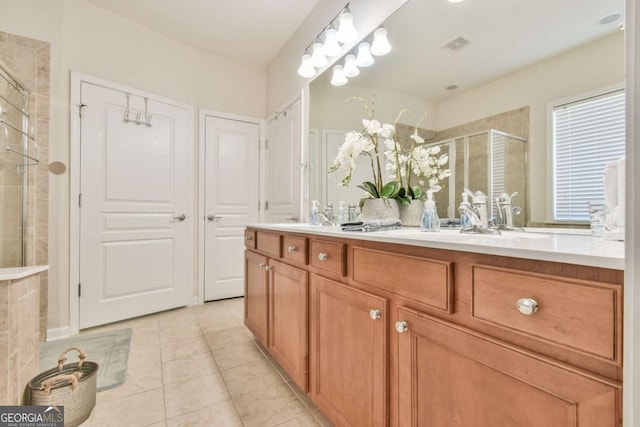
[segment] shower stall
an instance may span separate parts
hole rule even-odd
[[[8,68],[4,63],[0,62],[0,154],[0,199],[2,203],[0,207],[0,267],[15,267],[25,265],[26,257],[26,243],[28,228],[27,208],[29,201],[28,183],[34,179],[33,167],[39,163],[36,142],[32,126],[29,102],[30,98],[30,91]]]
[[[457,208],[462,200],[461,194],[465,188],[475,191],[481,191],[487,195],[488,210],[490,218],[497,218],[496,199],[503,193],[511,194],[516,193],[513,206],[518,206],[519,212],[514,218],[514,224],[521,227],[527,225],[528,220],[527,169],[527,154],[526,139],[494,129],[488,129],[430,143],[429,146],[442,146],[443,152],[448,150],[449,156],[448,166],[452,173],[450,179],[443,181],[443,189],[434,195],[439,209],[438,213],[441,218],[459,218]]]

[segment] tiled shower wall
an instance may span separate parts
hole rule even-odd
[[[0,32],[0,59],[7,66],[14,76],[27,86],[31,93],[29,101],[30,125],[37,142],[37,156],[41,163],[37,166],[28,166],[26,227],[24,231],[27,237],[24,265],[41,265],[48,264],[48,203],[49,185],[48,180],[49,112],[50,64],[50,47],[48,43],[7,33]],[[40,276],[40,314],[39,319],[41,340],[45,340],[48,300],[48,275],[44,271]],[[3,195],[2,200],[3,209],[15,209],[14,203],[22,203],[16,198],[7,197],[9,193],[20,194],[16,191],[10,192],[0,191]],[[5,167],[14,168],[17,155],[4,155],[2,160]],[[35,155],[34,146],[30,145],[30,154]],[[2,263],[2,267],[14,266]]]
[[[526,106],[443,130],[435,131],[418,128],[418,134],[428,143],[446,140],[472,133],[493,129],[529,140],[529,107]],[[487,148],[487,133],[469,138],[470,143],[469,164],[469,181],[475,184],[473,191],[479,191],[487,192],[488,155]],[[507,171],[506,189],[526,189],[528,172],[528,165],[521,163],[527,159],[528,148],[527,144],[507,144],[507,164],[513,166],[513,171]],[[442,183],[445,190],[435,194],[439,215],[444,218],[449,216],[446,210],[448,203],[447,181]],[[411,142],[409,138],[416,127],[400,123],[396,127],[397,135],[407,148]],[[456,188],[462,189],[464,186],[462,173],[449,179],[456,179]],[[457,155],[456,170],[463,170],[463,156]],[[458,140],[456,149],[456,153],[463,153],[463,140]],[[519,222],[524,221],[528,222],[528,213],[525,209],[523,217]],[[528,206],[528,192],[525,191],[526,202],[523,206]],[[457,206],[460,202],[458,193],[455,205]]]

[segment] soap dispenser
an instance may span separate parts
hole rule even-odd
[[[343,224],[345,221],[345,210],[344,201],[340,201],[339,204],[339,206],[337,210],[337,224]]]
[[[312,206],[310,212],[309,219],[309,223],[312,225],[319,225],[320,223],[318,206],[320,201],[316,200],[312,200]]]
[[[421,231],[436,232],[440,230],[440,221],[437,212],[436,204],[433,198],[433,190],[427,190],[427,199],[424,204],[424,210],[421,222]]]
[[[468,209],[471,210],[472,206],[469,200],[469,193],[471,193],[467,190],[462,193],[462,201],[459,208],[460,216],[460,223],[462,229],[468,229],[472,227],[472,223],[470,217],[464,212]]]

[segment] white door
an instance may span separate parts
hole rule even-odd
[[[210,116],[205,116],[205,234],[204,261],[205,301],[240,296],[244,295],[244,229],[247,224],[259,222],[259,124]]]
[[[148,100],[148,108],[152,116],[151,127],[124,121],[126,97],[124,92],[83,82],[81,86],[82,113],[80,145],[81,149],[80,268],[80,306],[79,327],[85,328],[186,305],[189,290],[193,288],[193,241],[191,206],[191,175],[190,168],[192,141],[190,137],[191,113],[188,109]],[[145,111],[143,98],[130,96],[131,116],[135,120],[138,111]]]
[[[267,155],[267,200],[268,204],[267,215],[268,222],[299,222],[301,213],[302,174],[301,149],[301,103],[298,99],[284,111],[278,114],[269,124],[269,133]]]

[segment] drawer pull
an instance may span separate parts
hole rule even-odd
[[[408,331],[409,327],[407,322],[405,321],[399,321],[395,323],[395,328],[398,333],[403,333]]]
[[[372,320],[377,320],[381,318],[381,311],[378,309],[374,309],[370,310],[369,314]]]
[[[329,258],[328,257],[327,253],[323,252],[322,252],[318,255],[318,259],[321,261],[325,261]]]
[[[537,301],[532,298],[522,298],[517,301],[517,307],[520,312],[525,315],[532,315],[537,312],[539,307]]]
[[[287,250],[289,254],[290,254],[297,251],[297,248],[294,246],[288,246]]]

